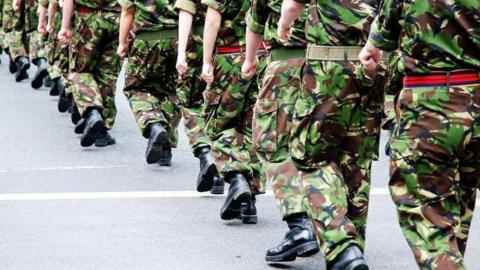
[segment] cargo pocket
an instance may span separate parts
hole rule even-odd
[[[259,151],[268,153],[272,153],[277,151],[277,143],[278,133],[277,135],[278,101],[274,100],[259,99],[256,104],[254,108],[253,131],[253,149]]]
[[[215,138],[220,131],[218,127],[218,121],[217,112],[221,99],[222,95],[213,91],[207,89],[203,92],[203,96],[205,104],[205,115],[206,127],[205,127],[207,135],[211,138]]]
[[[313,113],[315,109],[315,104],[307,101],[303,99],[298,99],[295,105],[294,113],[294,117],[292,125],[292,134],[290,142],[290,152],[292,157],[300,161],[305,161],[311,158],[308,152],[312,152],[311,149],[316,143],[319,139],[320,135],[312,129],[312,121]]]

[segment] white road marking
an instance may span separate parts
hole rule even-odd
[[[99,199],[133,199],[156,198],[186,198],[215,197],[219,195],[213,195],[209,193],[201,193],[194,191],[127,191],[125,192],[72,192],[50,193],[12,193],[0,194],[0,201],[30,201],[53,200],[76,200]],[[373,195],[388,195],[388,189],[384,188],[374,188],[371,193]],[[273,196],[272,191],[267,191],[267,193],[261,196]]]
[[[142,168],[143,170],[143,167],[136,166],[116,165],[96,165],[92,166],[72,166],[52,167],[48,167],[30,168],[8,169],[0,168],[0,173],[21,172],[43,171],[66,171],[79,170],[100,169],[107,169],[128,168]]]

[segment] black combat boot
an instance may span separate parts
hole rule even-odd
[[[256,202],[255,198],[252,194],[252,198],[250,201],[242,203],[241,208],[241,219],[243,224],[257,224],[258,220],[257,216],[257,212],[255,204]]]
[[[314,233],[311,221],[305,213],[297,214],[285,218],[289,228],[289,230],[285,235],[280,244],[268,250],[267,251],[265,259],[269,262],[281,262],[294,261],[298,255],[298,257],[306,257],[311,256],[319,252],[319,246]]]
[[[38,60],[37,58],[35,65],[37,66],[37,70],[33,79],[32,80],[31,84],[32,88],[37,89],[38,89],[43,86],[43,81],[49,74],[47,68],[49,67],[45,58],[39,58]]]
[[[72,123],[76,125],[82,118],[77,106],[75,105],[77,104],[73,104],[73,107],[71,115],[71,119]]]
[[[62,79],[59,77],[53,79],[51,84],[50,89],[49,95],[52,96],[59,96],[61,92],[62,82],[61,83]],[[47,76],[48,79],[51,76]],[[48,86],[46,85],[45,85],[46,87]]]
[[[197,178],[197,192],[203,192],[210,191],[213,186],[215,177],[219,177],[219,174],[214,163],[213,156],[212,158],[210,147],[200,147],[194,150],[194,155],[200,160],[200,170],[199,174]]]
[[[225,184],[222,178],[218,175],[213,177],[213,186],[211,190],[210,191],[211,194],[220,195],[220,194],[224,194],[224,188]]]
[[[99,135],[95,141],[95,146],[98,147],[104,147],[108,146],[113,145],[116,143],[116,140],[110,135],[106,129],[104,129]]]
[[[148,129],[149,135],[146,152],[146,161],[148,164],[152,164],[156,163],[160,160],[163,146],[165,146],[168,142],[168,134],[166,129],[159,123],[154,123],[149,125]]]
[[[224,204],[221,209],[221,218],[225,220],[229,220],[241,217],[241,204],[245,202],[250,202],[252,197],[249,185],[244,175],[239,172],[235,173],[231,173],[226,176],[226,181],[230,183],[229,191]]]
[[[85,119],[81,119],[77,124],[78,125],[76,125],[74,130],[75,134],[83,134],[84,130],[86,126],[86,121]]]
[[[51,75],[47,75],[44,79],[43,81],[43,85],[47,88],[51,88],[53,85],[53,81],[50,76]],[[58,94],[54,95],[52,96],[56,96],[59,94],[57,93]],[[49,94],[52,95],[52,93]]]
[[[23,80],[28,78],[28,74],[27,71],[30,67],[30,63],[27,57],[23,56],[19,57],[15,60],[16,70],[15,78],[16,82],[19,82]]]
[[[368,270],[369,268],[364,258],[362,251],[356,246],[350,246],[337,256],[328,269],[335,270]]]
[[[15,62],[12,57],[10,53],[9,48],[6,48],[5,51],[7,54],[9,58],[9,70],[11,74],[12,74],[16,73],[17,69]]]
[[[100,113],[95,109],[91,109],[88,114],[86,120],[86,125],[80,141],[82,147],[87,147],[92,146],[104,131],[105,129],[103,119]]]
[[[172,155],[171,148],[171,147],[167,145],[168,146],[163,146],[160,153],[160,158],[157,163],[160,166],[166,167],[171,166]]]
[[[57,83],[57,87],[59,92],[58,107],[58,111],[62,113],[67,112],[71,106],[72,102],[73,102],[73,98],[72,94],[67,94],[66,90],[66,86],[64,84],[63,79],[60,79]]]

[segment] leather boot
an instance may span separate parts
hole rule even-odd
[[[319,252],[319,246],[314,233],[311,221],[305,213],[297,214],[293,216],[286,217],[285,220],[288,224],[289,230],[285,235],[280,244],[268,250],[266,254],[265,260],[269,262],[281,262],[294,261],[297,256],[302,257],[306,257],[311,256]]]
[[[63,79],[60,79],[57,83],[57,87],[59,92],[58,107],[59,112],[63,113],[68,111],[68,110],[71,105],[73,97],[72,94],[67,94],[65,85],[64,84]]]
[[[30,63],[27,57],[23,56],[19,57],[15,60],[16,70],[15,78],[16,82],[19,82],[23,80],[28,78],[28,74],[27,71],[30,67]]]
[[[356,246],[350,246],[341,253],[335,259],[332,263],[329,269],[334,270],[368,270],[369,268],[364,258],[362,251]]]
[[[86,126],[86,121],[85,119],[81,119],[77,124],[78,125],[76,125],[74,130],[75,134],[83,134],[84,130]]]
[[[219,177],[219,174],[214,163],[213,156],[212,158],[210,147],[202,147],[195,149],[194,154],[200,161],[200,170],[199,174],[197,178],[197,192],[204,192],[209,191],[212,189],[214,182],[214,177]]]
[[[43,81],[49,74],[47,69],[48,67],[48,65],[45,58],[40,58],[36,60],[37,70],[33,79],[32,80],[31,84],[32,88],[37,89],[38,89],[43,86]]]
[[[213,186],[211,190],[210,191],[211,194],[220,195],[220,194],[224,194],[224,188],[225,184],[222,178],[218,175],[213,177]]]
[[[78,109],[77,105],[75,104],[73,104],[73,109],[71,115],[71,119],[72,123],[76,125],[82,118]]]
[[[225,201],[223,206],[222,206],[220,215],[223,220],[229,220],[241,217],[241,204],[245,202],[249,202],[251,200],[252,196],[249,185],[244,175],[238,172],[236,173],[232,173],[226,176],[226,179],[230,184],[229,190]]]
[[[168,143],[168,134],[166,129],[159,123],[154,123],[149,125],[148,132],[149,130],[149,137],[147,145],[146,154],[146,163],[151,164],[157,163],[160,159],[163,146]]]
[[[243,224],[257,224],[258,220],[256,207],[255,205],[256,201],[254,196],[252,194],[252,198],[249,202],[242,203],[241,208],[241,219]]]
[[[91,109],[86,119],[86,126],[82,135],[81,138],[80,142],[82,147],[88,147],[93,145],[100,136],[105,129],[103,119],[100,113],[95,109]]]
[[[116,143],[116,140],[110,135],[106,129],[104,129],[99,135],[97,139],[95,141],[95,146],[98,147],[104,147],[108,146],[113,145]]]
[[[52,96],[59,96],[60,94],[60,83],[61,79],[62,78],[58,77],[52,80],[50,79],[52,82],[51,87],[50,85],[50,90],[49,95]],[[50,77],[51,76],[47,76],[44,80],[44,83],[45,87],[48,87],[45,83],[48,77],[49,79]]]
[[[158,162],[156,163],[160,166],[164,166],[166,167],[171,166],[172,155],[171,148],[170,146],[163,146],[160,154],[160,158]]]
[[[44,79],[43,81],[43,85],[47,88],[51,88],[53,85],[53,81],[50,76],[51,75],[47,75]],[[58,93],[55,95],[53,96],[56,96],[58,95]],[[52,95],[51,92],[50,95]]]
[[[15,62],[12,57],[8,48],[5,50],[8,55],[9,59],[9,70],[11,74],[12,74],[16,73],[17,69]]]

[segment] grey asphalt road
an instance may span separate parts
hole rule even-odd
[[[198,164],[189,149],[182,128],[179,148],[175,149],[173,167],[166,169],[144,163],[145,140],[141,137],[124,96],[119,90],[117,100],[119,110],[118,120],[112,133],[118,143],[111,147],[82,149],[79,144],[79,136],[75,135],[68,115],[56,111],[56,98],[48,96],[48,89],[32,90],[29,81],[15,83],[7,68],[4,55],[0,67],[0,187],[0,270],[27,269],[270,269],[324,269],[323,257],[319,255],[285,264],[269,265],[263,260],[266,249],[274,245],[283,237],[286,227],[281,221],[272,196],[258,197],[259,224],[255,225],[243,225],[237,221],[225,222],[218,217],[223,200],[222,196],[198,196],[194,191]],[[371,199],[366,256],[373,270],[414,270],[416,266],[408,247],[401,235],[391,200],[386,194],[388,161],[384,156],[374,166],[373,180],[374,194]],[[475,217],[466,260],[469,269],[480,269],[479,216]],[[134,196],[154,191],[157,196]],[[119,89],[123,84],[120,78]]]

